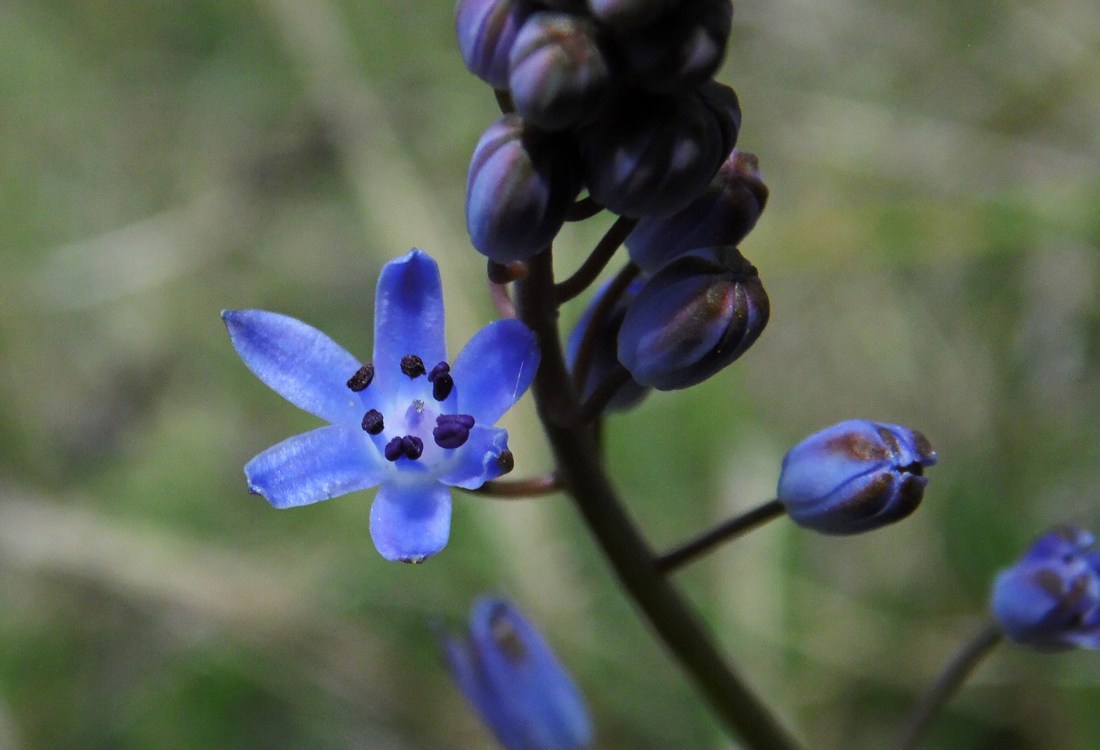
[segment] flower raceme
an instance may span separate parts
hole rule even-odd
[[[230,310],[222,313],[233,345],[247,366],[268,386],[300,408],[331,423],[290,438],[255,456],[244,468],[250,491],[265,497],[276,509],[300,506],[379,485],[370,513],[370,532],[378,552],[388,560],[419,562],[443,549],[449,537],[452,487],[475,489],[513,467],[505,430],[492,425],[530,386],[540,357],[533,333],[519,320],[500,320],[483,327],[450,364],[446,357],[442,292],[438,264],[423,251],[416,249],[384,266],[377,287],[373,360],[364,364],[318,330],[290,317],[260,310]]]
[[[538,631],[515,607],[505,601],[493,598],[483,598],[475,602],[470,618],[468,637],[447,636],[443,645],[448,664],[460,689],[506,750],[580,750],[590,745],[592,731],[584,700],[575,684]]]
[[[993,584],[991,608],[1003,632],[1014,641],[1043,650],[1062,650],[1076,647],[1094,649],[1100,648],[1100,549],[1095,548],[1095,538],[1091,533],[1072,526],[1062,526],[1051,530],[1038,538],[1018,562],[1000,573]]]
[[[851,534],[871,530],[905,518],[918,507],[928,480],[923,474],[923,469],[936,463],[937,455],[921,433],[901,426],[849,419],[810,436],[790,450],[783,459],[776,496],[793,520],[800,525],[828,534]]]

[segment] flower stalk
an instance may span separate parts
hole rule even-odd
[[[534,331],[542,353],[541,365],[532,386],[538,413],[557,463],[559,476],[579,511],[630,597],[709,703],[720,721],[754,750],[799,750],[800,746],[733,669],[677,588],[657,570],[656,556],[627,513],[603,467],[593,428],[573,425],[579,406],[565,363],[557,327],[557,313],[551,253],[543,252],[531,259],[529,276],[517,284],[517,308],[520,318]]]
[[[957,653],[935,682],[921,698],[907,719],[897,741],[894,746],[894,750],[915,750],[924,731],[936,715],[947,703],[978,665],[1004,638],[1003,631],[994,623],[987,623],[978,634]]]
[[[696,560],[714,550],[717,546],[733,540],[773,519],[785,514],[785,508],[779,500],[773,499],[761,505],[726,521],[704,532],[698,536],[659,556],[654,563],[661,574],[668,574]]]

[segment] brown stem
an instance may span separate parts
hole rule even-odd
[[[556,286],[555,291],[556,299],[560,304],[578,296],[595,281],[638,222],[637,218],[619,217],[603,236],[593,251],[576,272],[567,279]]]
[[[546,475],[521,479],[498,479],[487,482],[478,489],[470,491],[474,494],[501,499],[526,499],[562,491],[562,485],[556,474],[551,473]]]
[[[995,623],[987,623],[979,633],[956,654],[935,682],[920,699],[909,716],[894,746],[896,750],[915,750],[924,731],[938,712],[942,709],[984,657],[1004,639],[1003,633]]]
[[[734,539],[785,513],[785,507],[776,498],[731,519],[719,525],[659,556],[656,561],[656,566],[659,572],[666,574],[712,551],[716,546]]]
[[[557,328],[557,303],[554,293],[552,260],[548,252],[531,260],[529,277],[517,284],[517,306],[520,317],[532,328],[540,344],[542,360],[532,388],[537,409],[557,464],[559,476],[623,586],[657,634],[709,702],[717,717],[752,750],[797,750],[799,746],[735,672],[684,598],[669,580],[657,571],[654,554],[627,513],[604,471],[592,428],[568,426],[579,407],[565,364]]]

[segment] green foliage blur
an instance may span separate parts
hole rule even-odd
[[[274,309],[314,323],[355,353],[369,353],[375,276],[382,263],[418,244],[443,265],[452,351],[494,314],[462,218],[467,155],[496,110],[490,90],[463,70],[453,37],[451,2],[420,0],[4,0],[0,12],[0,749],[279,748],[492,748],[492,742],[445,675],[435,642],[436,628],[459,627],[475,594],[507,593],[542,627],[589,696],[602,749],[734,748],[633,613],[564,496],[512,503],[457,495],[452,543],[439,557],[415,568],[383,562],[368,540],[369,492],[282,513],[247,493],[240,468],[257,451],[317,423],[256,382],[232,351],[217,313],[228,306]],[[739,146],[759,155],[773,198],[742,252],[761,269],[774,315],[759,344],[727,372],[692,391],[659,395],[605,425],[610,465],[647,536],[660,549],[771,496],[784,450],[810,432],[851,416],[908,424],[925,432],[941,454],[921,511],[904,523],[857,539],[820,538],[781,519],[677,575],[744,675],[812,748],[884,748],[913,699],[984,619],[990,578],[1046,526],[1065,520],[1100,529],[1100,5],[1084,0],[904,3],[897,0],[738,0],[730,55],[719,79],[737,88],[746,118]],[[996,650],[930,731],[927,748],[1068,750],[1100,747],[1100,655],[1037,655],[1009,645]],[[520,477],[549,470],[549,460],[527,400],[506,419]],[[607,226],[603,218],[566,230],[555,259],[567,273]]]

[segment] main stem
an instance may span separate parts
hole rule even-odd
[[[528,277],[517,283],[517,309],[520,317],[536,334],[541,350],[541,363],[533,385],[533,393],[540,418],[557,463],[559,477],[623,585],[665,645],[697,685],[720,720],[752,750],[799,750],[799,746],[730,666],[682,595],[657,569],[655,555],[626,512],[602,466],[599,451],[592,426],[572,426],[579,405],[565,365],[558,329],[551,254],[548,249],[530,261]]]

